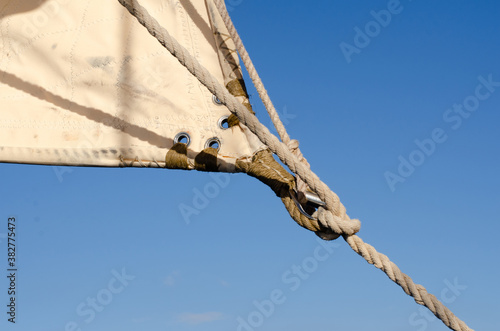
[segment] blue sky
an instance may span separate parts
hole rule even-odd
[[[478,330],[498,329],[494,314],[499,308],[500,249],[497,238],[500,227],[499,161],[500,53],[499,3],[494,1],[291,1],[226,0],[232,18],[291,136],[300,141],[302,150],[314,170],[341,198],[351,217],[362,220],[360,237],[387,255],[418,283],[425,286],[471,327]],[[448,330],[379,271],[354,253],[343,240],[321,244],[315,235],[297,226],[269,188],[244,174],[214,176],[206,173],[166,170],[77,168],[0,164],[2,275],[5,271],[7,218],[15,215],[18,223],[18,324],[6,323],[7,279],[0,280],[1,329],[22,331],[93,330],[205,330],[348,330]],[[219,190],[187,223],[178,209],[181,204],[192,205],[195,195],[210,186]],[[263,124],[271,123],[251,86],[252,102]],[[390,18],[379,13],[391,10]]]

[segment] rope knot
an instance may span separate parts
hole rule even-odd
[[[317,218],[319,223],[323,229],[315,232],[319,237],[325,240],[332,240],[336,239],[341,235],[346,235],[348,236],[356,234],[360,230],[361,224],[360,220],[355,219],[351,219],[345,214],[344,218],[333,214],[332,212],[325,208],[320,206],[317,210],[312,216]]]

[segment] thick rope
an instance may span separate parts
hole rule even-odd
[[[253,156],[251,162],[243,159],[237,161],[236,166],[238,170],[246,173],[251,176],[256,178],[270,187],[282,201],[285,207],[294,221],[302,227],[314,232],[320,237],[325,240],[333,240],[339,237],[341,230],[332,220],[332,213],[321,208],[313,214],[314,218],[307,217],[301,212],[291,194],[291,192],[295,186],[295,178],[278,163],[273,157],[272,153],[267,149],[258,152]]]
[[[333,213],[333,218],[335,222],[342,231],[337,234],[354,234],[359,231],[360,225],[359,220],[352,220],[347,216],[345,209],[337,195],[329,189],[327,185],[320,180],[315,174],[296,157],[289,150],[286,145],[280,142],[276,136],[272,135],[266,127],[259,122],[257,118],[219,83],[188,51],[173,38],[170,35],[136,0],[118,0],[148,31],[154,37],[213,94],[215,94],[220,101],[227,106],[229,110],[237,116],[243,124],[247,126],[273,153],[277,155],[282,162],[288,166],[291,171],[301,177],[326,205],[327,209]]]
[[[400,286],[406,293],[414,298],[415,302],[426,307],[447,326],[452,330],[461,331],[474,331],[455,315],[440,301],[433,295],[428,293],[423,285],[415,284],[411,278],[400,270],[397,265],[390,261],[387,256],[376,251],[374,247],[364,242],[361,238],[356,235],[344,236],[344,238],[353,250],[365,259],[369,263],[386,273],[389,278]]]
[[[408,294],[414,297],[416,302],[424,305],[428,308],[450,328],[457,331],[471,330],[438,300],[426,291],[424,287],[414,284],[409,277],[401,272],[394,263],[390,262],[387,256],[377,252],[373,247],[365,243],[358,236],[353,236],[359,229],[360,224],[358,220],[351,220],[347,215],[344,207],[340,202],[338,196],[329,189],[327,185],[323,182],[294,155],[288,150],[287,146],[282,143],[264,126],[240,103],[183,47],[174,39],[170,35],[136,0],[118,0],[163,46],[205,86],[233,113],[274,153],[278,156],[281,161],[288,166],[290,170],[306,182],[309,186],[326,204],[328,211],[332,213],[332,223],[340,230],[337,234],[342,234],[351,247],[367,261],[383,271]]]
[[[268,150],[264,150],[257,153],[250,163],[242,161],[237,162],[237,167],[241,170],[267,184],[282,200],[291,217],[301,226],[315,232],[319,235],[329,237],[334,240],[339,235],[324,230],[334,228],[334,225],[330,226],[324,226],[325,222],[329,224],[327,219],[331,214],[320,208],[315,214],[319,221],[311,220],[300,213],[295,203],[289,194],[291,188],[294,184],[294,177],[290,174],[278,163],[274,159]],[[355,235],[347,236],[345,234],[344,238],[355,252],[362,256],[369,263],[386,273],[389,278],[401,286],[405,293],[413,297],[418,304],[426,306],[439,318],[448,326],[453,329],[462,331],[469,330],[464,322],[459,319],[433,295],[428,293],[426,289],[421,285],[415,284],[409,276],[401,272],[399,268],[385,255],[376,251],[374,247],[363,242],[362,239]]]
[[[299,144],[297,140],[291,140],[277,112],[251,59],[229,15],[225,6],[224,1],[220,0],[213,0],[236,47],[254,85],[275,127],[282,142],[286,144],[287,146],[297,158],[309,168],[311,167],[299,149]],[[305,192],[308,188],[304,181],[299,177],[297,180],[297,190],[300,192]]]

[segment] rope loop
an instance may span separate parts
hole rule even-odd
[[[317,210],[313,215],[313,217],[316,217],[323,228],[331,231],[325,232],[315,232],[319,237],[325,240],[331,240],[335,239],[341,235],[353,235],[360,231],[361,223],[358,219],[345,219],[335,215],[330,211],[321,206]],[[336,238],[330,239],[335,236]]]
[[[307,212],[311,211],[312,217],[308,216],[301,211],[297,205],[291,194],[291,190],[296,189],[297,179],[288,172],[276,161],[269,150],[262,150],[254,155],[251,162],[242,161],[237,162],[237,168],[242,171],[268,185],[282,201],[289,214],[296,223],[305,228],[316,233],[321,238],[325,240],[333,240],[337,238],[341,235],[353,235],[359,231],[361,224],[359,220],[351,220],[347,215],[343,206],[333,212],[320,206],[316,211],[308,209]]]

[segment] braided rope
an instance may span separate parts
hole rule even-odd
[[[277,155],[282,162],[288,166],[291,171],[301,177],[326,205],[327,209],[333,213],[333,217],[340,230],[339,234],[354,234],[359,231],[360,225],[359,220],[352,220],[347,216],[338,196],[295,156],[289,150],[286,145],[280,142],[276,136],[272,135],[266,127],[259,122],[257,118],[219,83],[209,72],[152,17],[149,14],[146,9],[139,4],[136,0],[118,0],[148,31],[154,37],[213,94],[235,114],[240,120],[244,124],[275,154]]]
[[[282,142],[286,144],[287,146],[297,158],[309,168],[311,167],[299,149],[299,144],[297,140],[292,140],[288,134],[278,114],[250,57],[229,15],[225,6],[224,1],[218,0],[213,0],[236,47],[254,85],[275,127]],[[297,190],[304,193],[308,188],[304,181],[299,177],[297,180]]]
[[[148,31],[155,38],[212,93],[216,95],[222,103],[246,125],[271,151],[277,155],[282,162],[288,166],[290,170],[306,182],[309,186],[326,204],[327,212],[332,214],[329,224],[337,234],[341,234],[351,247],[369,263],[384,271],[388,277],[402,287],[405,292],[415,298],[416,302],[427,307],[450,328],[457,331],[471,330],[439,301],[436,297],[428,293],[423,286],[415,284],[410,277],[401,272],[397,266],[389,260],[387,256],[377,252],[374,247],[365,243],[358,237],[353,235],[359,230],[360,222],[349,218],[337,195],[333,192],[282,143],[241,104],[182,46],[135,0],[118,0]]]
[[[415,302],[426,307],[447,326],[452,330],[461,331],[473,331],[466,324],[455,315],[440,301],[433,295],[428,293],[423,285],[415,284],[411,278],[400,270],[397,265],[390,261],[387,256],[376,251],[374,247],[364,242],[361,238],[356,235],[344,236],[344,238],[353,250],[365,259],[369,263],[386,273],[389,278],[396,283],[403,289],[405,293],[413,297]]]
[[[271,188],[282,201],[285,207],[293,220],[302,227],[314,232],[320,237],[325,240],[333,240],[338,238],[341,231],[332,219],[332,214],[328,211],[321,208],[312,215],[316,217],[311,218],[302,213],[292,195],[292,191],[295,186],[295,178],[278,163],[273,157],[272,153],[267,149],[258,152],[253,156],[251,162],[241,159],[236,162],[236,166],[238,170],[246,173],[251,176],[256,178]]]

